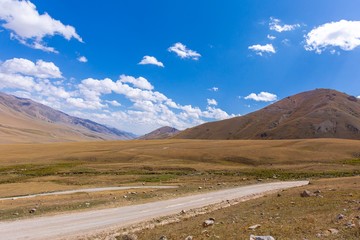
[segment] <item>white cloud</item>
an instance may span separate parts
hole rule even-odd
[[[43,77],[27,66],[38,66],[34,63],[29,65],[28,59],[23,59],[24,64],[9,68],[4,68],[2,64],[9,65],[12,59],[0,64],[0,89],[9,92],[16,93],[22,96],[26,96],[34,100],[71,114],[89,119],[121,129],[139,134],[143,134],[161,126],[167,125],[175,127],[179,129],[183,129],[197,125],[209,120],[220,120],[236,116],[227,113],[221,109],[215,107],[215,101],[210,99],[209,100],[211,104],[204,110],[194,106],[188,105],[182,105],[174,101],[161,92],[155,91],[153,86],[145,78],[122,75],[115,81],[109,78],[101,79],[87,78],[78,83],[65,79],[57,80]],[[119,98],[127,98],[121,104],[117,99]],[[121,106],[121,110],[118,108],[113,108]],[[4,71],[11,69],[13,71]]]
[[[106,102],[110,104],[115,107],[118,107],[122,105],[117,101],[115,100],[109,101],[107,100]]]
[[[16,39],[21,43],[35,49],[38,49],[49,52],[57,52],[54,48],[46,46],[43,41],[43,37],[58,35],[62,36],[68,40],[74,38],[81,42],[83,42],[80,36],[76,32],[75,28],[69,25],[65,25],[58,20],[53,19],[48,13],[39,14],[34,4],[27,0],[26,1],[12,0],[0,0],[0,18],[3,22],[2,27],[9,30],[11,33],[11,38]]]
[[[258,45],[253,45],[248,47],[248,49],[252,50],[253,51],[258,55],[262,56],[264,52],[265,53],[276,53],[276,51],[272,44],[261,45],[257,44]]]
[[[311,31],[305,36],[306,42],[305,49],[308,51],[314,51],[320,54],[325,50],[329,48],[333,48],[337,47],[345,51],[349,51],[354,49],[360,45],[360,21],[352,21],[342,20],[340,21],[327,23],[315,28]]]
[[[276,101],[277,99],[277,95],[271,93],[265,92],[261,92],[258,94],[252,93],[245,97],[244,99],[248,100],[251,99],[251,100],[267,102]]]
[[[1,72],[6,73],[18,74],[27,75],[39,78],[62,78],[62,74],[60,70],[54,63],[50,62],[46,62],[42,60],[39,60],[35,63],[29,60],[21,58],[15,58],[7,60],[1,64],[0,68]]]
[[[77,58],[78,61],[84,63],[88,62],[88,60],[85,56],[81,56]]]
[[[216,100],[214,99],[207,99],[207,104],[210,105],[215,105],[216,106],[218,104]]]
[[[130,83],[134,85],[136,87],[141,88],[139,89],[152,90],[154,87],[150,84],[147,79],[143,78],[144,77],[135,78],[131,76],[121,75],[120,77],[120,81],[124,83]]]
[[[207,90],[211,91],[216,92],[220,89],[217,87],[213,87]]]
[[[198,60],[201,56],[200,54],[195,51],[189,49],[183,44],[179,42],[177,43],[176,43],[172,46],[168,48],[168,49],[169,52],[173,52],[177,54],[180,58],[189,58],[193,60]]]
[[[291,25],[287,24],[281,25],[281,21],[282,20],[271,17],[270,16],[270,20],[269,24],[270,30],[272,30],[278,32],[292,31],[300,27],[300,24],[295,24]]]
[[[151,56],[144,56],[143,59],[137,64],[143,65],[152,64],[150,65],[155,65],[160,67],[164,67],[164,64],[156,59],[155,57]]]
[[[275,40],[277,38],[275,36],[268,34],[267,37],[269,40]]]

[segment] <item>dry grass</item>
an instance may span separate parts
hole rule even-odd
[[[136,185],[144,183],[148,185],[181,185],[175,193],[168,190],[156,190],[156,195],[139,195],[139,201],[144,200],[148,201],[188,194],[197,190],[199,186],[203,187],[202,191],[207,191],[256,182],[260,178],[266,181],[280,180],[331,177],[351,176],[360,174],[360,141],[335,139],[315,139],[311,140],[274,140],[270,141],[250,140],[224,141],[189,140],[126,141],[106,142],[0,145],[0,197],[5,197],[53,191],[93,187]],[[43,214],[82,209],[81,205],[90,200],[87,195],[77,194],[74,198],[50,197],[38,198],[24,202],[15,199],[11,204],[0,201],[1,219],[8,219],[32,216],[27,213],[28,209],[37,205],[42,206],[36,214]],[[124,202],[118,200],[114,201],[106,195],[94,194],[94,202],[89,206],[100,208],[112,206],[121,206]],[[115,192],[111,194],[123,194]]]
[[[292,189],[281,192],[281,196],[274,194],[261,198],[253,200],[203,215],[200,215],[180,222],[162,226],[158,226],[153,229],[145,230],[136,233],[140,240],[159,239],[163,234],[170,240],[184,240],[186,236],[190,235],[198,240],[207,239],[249,239],[250,234],[259,235],[270,235],[277,239],[301,240],[306,239],[342,239],[351,240],[360,239],[360,229],[356,227],[348,228],[345,223],[359,221],[360,213],[360,177],[349,177],[351,178],[327,179],[313,181],[311,185],[302,188]],[[322,197],[314,197],[304,198],[300,197],[300,192],[306,189],[313,191],[320,190]],[[215,218],[217,224],[206,228],[202,227],[202,222],[210,217]],[[330,227],[339,230],[339,234],[327,234]],[[249,230],[248,227],[259,223],[261,227],[255,230]],[[336,220],[337,214],[342,214],[346,217],[341,220]],[[323,234],[323,237],[317,237],[317,234]]]

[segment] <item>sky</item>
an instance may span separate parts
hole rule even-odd
[[[36,0],[0,0],[0,91],[31,99],[72,115],[93,120],[126,131],[141,135],[163,126],[171,126],[182,130],[209,121],[215,121],[242,115],[255,111],[290,95],[318,88],[329,88],[360,97],[360,0],[293,0],[236,0],[218,1],[214,0],[182,1],[155,0],[151,1],[129,0],[79,1],[61,0],[44,1]]]

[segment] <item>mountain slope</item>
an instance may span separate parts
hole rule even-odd
[[[255,112],[242,116],[216,122],[206,123],[196,127],[188,129],[179,134],[174,138],[199,139],[289,139],[312,138],[337,138],[360,139],[360,100],[355,97],[333,90],[327,89],[318,89],[301,93],[286,98]]]
[[[21,98],[10,95],[4,93],[0,93],[0,143],[25,142],[52,142],[75,141],[113,140],[124,139],[133,139],[135,135],[102,125],[92,121],[71,116],[29,99]]]
[[[162,127],[151,132],[140,137],[139,138],[139,139],[144,140],[161,139],[166,139],[171,137],[175,135],[180,132],[178,129],[167,126],[163,127]]]

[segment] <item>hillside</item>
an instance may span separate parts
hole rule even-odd
[[[315,138],[333,138],[360,139],[360,100],[355,97],[334,90],[326,89],[318,89],[301,93],[285,98],[258,111],[242,116],[220,121],[207,123],[186,130],[175,136],[175,138],[192,139],[292,139]]]
[[[145,140],[162,139],[166,139],[171,137],[175,135],[180,132],[178,129],[172,127],[166,126],[157,129],[153,131],[138,138],[138,139]]]
[[[75,117],[69,115],[28,99],[17,97],[0,92],[0,143],[29,142],[57,142],[72,141],[117,140],[131,139],[135,137],[133,134],[121,131],[117,129],[108,127],[89,120]]]

